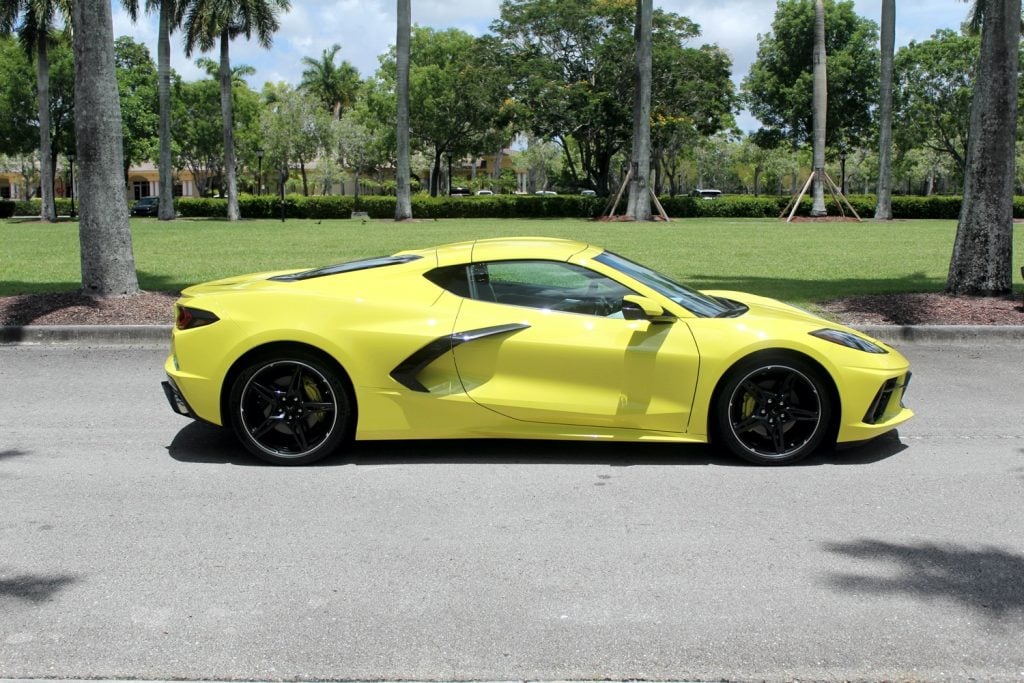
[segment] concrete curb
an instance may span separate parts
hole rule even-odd
[[[0,345],[101,345],[124,346],[138,345],[153,346],[165,346],[169,344],[172,325],[89,325],[55,326],[37,325],[18,327],[14,326],[0,327]],[[959,325],[864,325],[854,327],[868,335],[888,343],[958,343],[1002,341],[1024,341],[1024,325],[1007,326]]]
[[[31,326],[0,326],[0,345],[111,345],[120,346],[143,345],[169,345],[173,325],[35,325]]]
[[[952,343],[958,342],[963,343],[975,341],[1024,341],[1024,325],[853,325],[854,328],[868,335],[888,343],[912,343],[916,342],[927,343],[943,342]]]

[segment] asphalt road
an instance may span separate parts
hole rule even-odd
[[[391,442],[360,445],[350,454],[307,469],[266,467],[245,454],[227,434],[171,414],[160,389],[163,350],[139,348],[0,347],[0,678],[293,679],[625,679],[1024,680],[1024,344],[903,346],[916,371],[907,401],[919,414],[895,436],[783,469],[749,467],[700,447],[522,442]]]

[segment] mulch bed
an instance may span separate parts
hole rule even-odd
[[[919,294],[875,295],[847,297],[825,302],[820,306],[828,315],[847,324],[944,325],[1024,325],[1024,304],[1020,295],[1005,297],[958,297],[935,293]],[[173,324],[173,304],[179,294],[166,292],[144,292],[136,295],[98,299],[76,292],[0,297],[0,326],[50,325]]]

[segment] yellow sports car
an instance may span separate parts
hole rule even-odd
[[[906,359],[887,345],[778,301],[739,292],[696,291],[627,258],[586,243],[546,238],[514,238],[471,241],[305,270],[247,275],[189,287],[176,304],[176,321],[164,390],[173,409],[180,414],[232,429],[247,449],[269,463],[308,464],[332,453],[351,439],[518,438],[714,443],[755,464],[793,463],[827,443],[862,441],[891,430],[913,415],[901,402],[910,376]]]

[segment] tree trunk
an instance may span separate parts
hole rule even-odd
[[[237,192],[236,165],[233,125],[232,78],[230,63],[229,51],[230,37],[226,28],[221,34],[220,43],[220,88],[223,125],[224,155],[224,171],[228,194],[227,217],[229,221],[238,221],[240,217]]]
[[[981,42],[971,112],[967,160],[962,206],[945,291],[950,294],[969,295],[1002,295],[1012,290],[1013,195],[1015,152],[1021,0],[979,0],[984,6]]]
[[[651,36],[652,26],[653,0],[637,0],[637,22],[635,31],[637,48],[636,71],[636,86],[634,100],[634,127],[632,156],[633,172],[631,180],[626,214],[638,221],[647,221],[651,219],[651,206],[649,182],[651,159],[651,135],[650,120],[651,98],[652,56]]]
[[[159,155],[158,159],[159,173],[159,199],[158,218],[162,221],[174,220],[175,216],[173,193],[173,177],[171,139],[170,59],[170,26],[172,18],[173,0],[161,0],[158,28],[158,65]]]
[[[396,180],[396,197],[395,220],[407,220],[412,218],[410,175],[409,90],[411,0],[397,0],[397,26],[396,45],[397,79],[396,91],[397,97],[396,135],[397,145]]]
[[[881,74],[879,116],[879,167],[876,210],[874,216],[875,220],[892,220],[891,196],[892,184],[891,168],[892,164],[892,114],[893,92],[893,69],[895,30],[895,0],[882,0],[881,21]]]
[[[38,38],[36,61],[38,110],[40,137],[40,152],[39,157],[40,175],[41,207],[40,220],[47,223],[56,221],[57,217],[54,196],[54,175],[52,163],[52,147],[49,84],[49,72],[47,39],[44,34]]]
[[[75,127],[79,170],[80,208],[79,232],[83,292],[96,296],[111,296],[137,293],[138,289],[128,212],[124,196],[122,123],[115,69],[111,3],[76,1],[73,6],[75,81]]]
[[[824,6],[822,0],[815,0],[815,41],[813,63],[813,167],[815,177],[811,216],[826,216],[827,212],[824,200],[826,125],[827,109],[827,78],[826,67]]]

